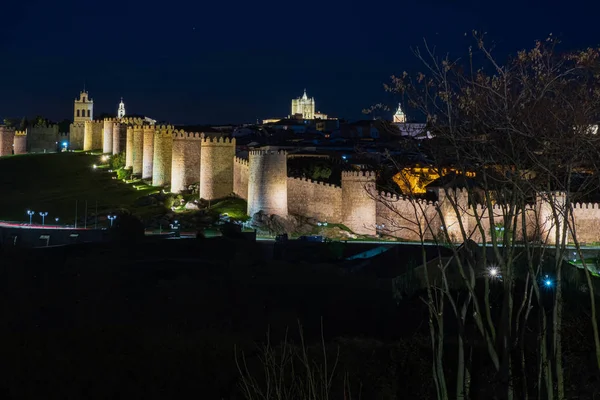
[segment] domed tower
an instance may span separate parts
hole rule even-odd
[[[103,153],[112,153],[113,141],[113,135],[114,119],[110,118],[106,118],[103,122]]]
[[[342,173],[342,223],[357,234],[372,235],[376,235],[376,210],[375,187],[376,173],[367,171],[346,171]]]
[[[207,200],[211,200],[225,197],[230,195],[233,191],[233,165],[235,153],[235,138],[232,139],[228,138],[205,137],[201,139],[200,180],[200,188],[199,192],[200,198]]]
[[[155,125],[143,125],[143,154],[142,179],[151,179],[153,171],[153,155],[154,143]]]
[[[170,181],[171,176],[172,158],[173,132],[172,126],[161,126],[156,128],[154,136],[153,163],[152,186],[166,186]]]
[[[142,172],[143,164],[143,145],[144,135],[143,126],[136,124],[133,128],[133,143],[132,152],[133,150],[132,159],[132,165],[133,169],[132,173],[137,176],[141,176]]]
[[[203,135],[199,133],[192,133],[181,131],[175,131],[173,138],[172,165],[171,180],[171,192],[178,193],[186,189],[189,185],[200,182],[200,170],[201,148],[201,143]]]
[[[15,136],[15,132],[14,128],[4,127],[0,126],[0,156],[4,156],[11,155],[13,151],[14,140]]]
[[[15,155],[22,154],[26,154],[27,152],[27,135],[26,131],[15,131],[14,142],[13,151]]]
[[[287,153],[284,151],[262,150],[254,150],[249,152],[248,200],[247,213],[251,217],[257,212],[262,211],[268,215],[275,214],[284,217],[288,216],[287,185]]]
[[[79,99],[75,99],[74,106],[74,122],[82,122],[89,121],[93,120],[93,100],[89,96],[87,91],[81,91]]]

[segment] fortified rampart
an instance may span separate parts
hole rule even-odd
[[[104,125],[103,121],[84,121],[84,127],[83,150],[86,151],[101,149],[103,148],[103,129]]]
[[[205,137],[201,139],[200,182],[200,198],[207,200],[211,200],[225,197],[233,193],[233,187],[235,144],[235,139],[219,137]]]
[[[238,157],[234,157],[234,167],[233,192],[239,197],[247,201],[248,199],[248,193],[249,171],[249,164],[248,160]]]
[[[15,133],[13,145],[13,151],[15,155],[22,154],[26,154],[27,152],[27,132],[25,131],[15,131]]]
[[[15,133],[14,128],[5,127],[0,125],[0,156],[12,155]]]
[[[376,202],[376,196],[375,187],[376,173],[367,171],[347,171],[342,173],[342,198],[343,202],[342,209],[342,223],[354,232],[359,234],[374,235],[376,232]]]
[[[170,182],[171,176],[172,158],[173,136],[173,126],[160,126],[156,128],[154,137],[152,185],[155,186],[165,186]]]
[[[112,154],[118,154],[125,151],[126,143],[126,136],[127,126],[118,122],[113,122],[113,133],[112,150]]]
[[[143,146],[144,134],[142,125],[134,125],[133,129],[132,158],[132,166],[133,170],[132,173],[137,176],[141,176],[142,172],[143,164]]]
[[[288,216],[288,202],[287,153],[284,151],[260,150],[254,150],[249,152],[249,173],[247,214],[251,216],[260,211],[262,211],[267,214],[275,214],[284,217]]]
[[[150,125],[144,125],[143,130],[143,154],[142,179],[151,179],[153,171],[154,143],[155,127]]]
[[[309,216],[323,222],[334,223],[342,223],[342,187],[303,178],[295,178],[287,177],[287,191],[288,213],[298,215]]]
[[[70,141],[69,148],[73,150],[82,150],[84,141],[84,122],[75,122],[70,124],[69,135]]]
[[[39,124],[27,128],[27,151],[31,153],[41,153],[56,152],[58,146],[57,144],[59,135],[58,132],[58,125],[54,124]]]
[[[185,190],[192,184],[200,182],[201,156],[201,147],[203,135],[199,133],[190,133],[176,130],[173,134],[172,163],[171,180],[171,191],[176,193]]]
[[[108,118],[103,120],[103,153],[112,153],[113,145],[113,135],[114,119]]]
[[[133,152],[134,154],[133,147],[134,143],[133,136],[133,127],[131,126],[127,126],[126,129],[126,139],[125,168],[130,168],[130,170],[133,166]]]
[[[433,202],[420,199],[410,199],[394,194],[380,192],[376,206],[376,225],[378,231],[387,235],[398,237],[408,240],[413,240],[418,241],[422,237],[428,240],[433,239],[434,234],[439,231],[440,224],[437,211]]]

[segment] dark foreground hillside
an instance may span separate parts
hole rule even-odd
[[[2,317],[0,342],[4,374],[0,375],[0,395],[4,398],[129,398],[186,398],[190,395],[205,399],[242,398],[238,389],[239,373],[235,363],[235,351],[246,354],[249,367],[259,373],[257,343],[264,342],[269,329],[271,343],[281,343],[288,329],[288,339],[298,345],[298,319],[302,323],[307,345],[317,361],[322,358],[319,344],[322,317],[327,351],[332,365],[339,348],[339,358],[334,385],[340,396],[345,375],[366,398],[429,398],[430,388],[426,325],[420,324],[423,310],[418,300],[412,308],[398,309],[388,286],[375,280],[346,274],[334,265],[265,261],[259,244],[223,239],[200,240],[169,240],[138,245],[104,244],[52,248],[2,255],[0,276]]]

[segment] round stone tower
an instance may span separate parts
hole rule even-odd
[[[226,197],[233,192],[233,165],[235,153],[235,139],[225,138],[205,137],[201,139],[200,182],[200,188],[199,193],[201,199],[210,200]]]
[[[142,179],[151,179],[153,171],[153,155],[154,143],[155,125],[143,125],[143,160],[142,175]]]
[[[192,133],[181,131],[175,131],[173,137],[172,163],[171,182],[171,192],[178,193],[186,189],[191,184],[200,182],[200,170],[201,148],[201,143],[203,135],[199,133]]]
[[[132,168],[133,166],[133,127],[131,126],[127,126],[126,131],[126,141],[125,168]]]
[[[27,152],[27,136],[26,131],[15,131],[13,151],[15,155],[22,154],[26,154]]]
[[[132,173],[137,176],[141,176],[142,172],[143,162],[143,144],[144,134],[142,125],[134,125],[133,130],[133,136],[132,159],[132,165],[133,169]]]
[[[11,155],[13,151],[14,140],[15,136],[15,132],[14,128],[4,127],[0,126],[0,156],[4,156]]]
[[[106,118],[103,122],[103,153],[112,153],[113,141],[113,128],[114,120],[110,118]]]
[[[248,199],[247,214],[252,217],[257,212],[262,211],[268,215],[275,214],[284,217],[288,216],[287,187],[287,153],[284,151],[262,150],[254,150],[249,153]]]
[[[122,124],[119,122],[113,122],[113,135],[112,154],[118,154],[125,151],[126,125]]]
[[[94,121],[89,120],[84,122],[84,133],[83,150],[85,151],[89,151],[94,150],[95,139],[94,134]]]
[[[357,234],[372,235],[376,235],[376,201],[375,197],[376,191],[375,184],[376,176],[375,172],[363,171],[346,171],[342,173],[342,223]]]
[[[166,186],[170,181],[171,176],[172,158],[173,134],[173,130],[172,126],[158,126],[156,130],[154,137],[152,186]]]

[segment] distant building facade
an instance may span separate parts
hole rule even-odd
[[[292,100],[291,115],[292,117],[296,115],[301,115],[301,118],[306,119],[315,119],[315,102],[314,98],[308,98],[305,88],[303,96]]]

